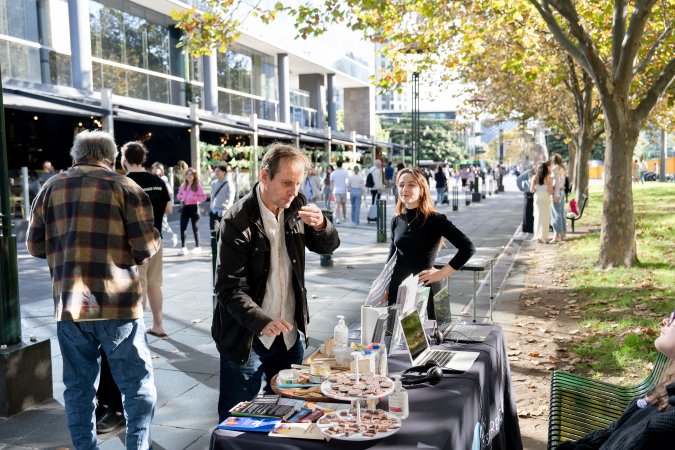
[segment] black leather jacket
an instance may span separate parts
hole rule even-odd
[[[240,364],[245,364],[248,360],[253,340],[273,318],[265,314],[261,308],[265,294],[266,284],[270,269],[270,243],[263,230],[263,224],[258,202],[256,184],[251,191],[225,213],[221,222],[216,273],[216,285],[217,301],[212,324],[212,336],[221,355],[231,361]],[[292,278],[295,295],[295,321],[299,330],[306,334],[306,329],[309,319],[306,291],[304,282],[305,248],[320,254],[332,253],[340,244],[337,231],[329,220],[324,230],[318,231],[309,226],[305,226],[296,212],[308,202],[300,193],[285,211],[286,246],[292,266]]]

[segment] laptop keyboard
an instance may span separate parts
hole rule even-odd
[[[433,359],[438,365],[442,367],[446,365],[446,363],[450,361],[456,353],[453,351],[433,351],[433,350],[428,353],[427,359],[426,357],[422,364],[426,363],[427,360]]]

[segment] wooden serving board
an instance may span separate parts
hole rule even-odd
[[[319,402],[332,402],[333,400],[323,394],[320,386],[316,386],[305,388],[294,388],[280,389],[278,388],[277,375],[275,375],[271,381],[272,390],[276,393],[288,398]],[[301,384],[309,383],[308,374],[301,374],[298,383]]]

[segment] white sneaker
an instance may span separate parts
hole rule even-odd
[[[191,252],[186,248],[188,247],[182,247],[180,253],[180,254],[184,256],[189,254]]]
[[[171,239],[171,241],[172,247],[176,247],[178,243],[178,239],[176,235],[173,235]]]
[[[195,247],[192,251],[193,254],[201,254],[202,251],[201,247],[197,246],[199,247]]]

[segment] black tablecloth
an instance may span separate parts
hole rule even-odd
[[[493,328],[484,343],[461,344],[445,343],[444,347],[460,350],[476,351],[480,353],[471,370],[462,374],[446,374],[442,382],[434,386],[424,384],[408,387],[410,416],[402,422],[401,430],[388,438],[371,441],[355,442],[333,439],[329,442],[297,439],[270,438],[264,433],[241,433],[215,429],[211,437],[210,450],[227,449],[256,450],[266,449],[319,449],[332,448],[349,449],[384,448],[391,449],[429,448],[462,450],[467,449],[489,449],[520,450],[522,446],[505,344],[500,326],[486,325]],[[389,359],[389,370],[393,373],[402,371],[410,365],[406,355],[396,355]],[[388,410],[386,399],[377,407]]]

